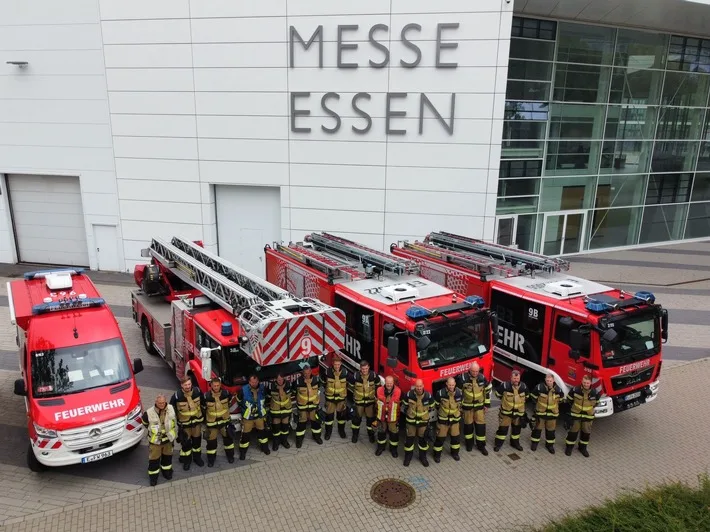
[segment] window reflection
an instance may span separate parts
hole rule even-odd
[[[645,208],[641,225],[640,236],[640,243],[644,244],[672,240],[677,240],[681,238],[683,229],[683,224],[687,213],[688,205],[674,205],[650,207]]]
[[[664,69],[666,57],[666,52],[668,44],[668,35],[656,33],[621,29],[618,32],[614,64],[617,66],[625,66],[636,68],[643,64],[642,68]]]
[[[710,202],[706,203],[690,204],[688,216],[684,238],[688,239],[695,238],[710,237]]]
[[[599,249],[613,247],[632,245],[637,243],[639,226],[641,217],[641,207],[635,208],[625,208],[594,210],[592,213],[592,223],[590,228],[589,249]]]

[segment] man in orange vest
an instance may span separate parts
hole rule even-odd
[[[375,426],[379,425],[379,429],[377,435],[377,448],[375,453],[378,457],[384,452],[389,437],[390,450],[393,457],[398,458],[399,427],[398,423],[400,410],[401,389],[395,385],[393,376],[387,376],[385,379],[385,386],[378,388],[376,393],[377,403],[377,408]]]

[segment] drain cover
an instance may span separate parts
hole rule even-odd
[[[406,482],[396,479],[386,479],[376,482],[371,489],[371,498],[377,503],[391,509],[399,509],[407,506],[414,502],[416,495],[414,488]]]

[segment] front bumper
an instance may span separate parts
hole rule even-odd
[[[659,381],[657,380],[644,387],[633,392],[621,394],[613,397],[603,396],[595,409],[595,418],[599,418],[608,417],[615,413],[619,413],[653,401],[657,398],[659,389]]]
[[[39,462],[43,465],[49,467],[59,467],[82,463],[82,459],[91,457],[109,451],[114,455],[130,448],[139,443],[143,437],[145,432],[144,428],[141,426],[132,431],[124,430],[119,439],[115,440],[109,445],[83,453],[69,450],[64,444],[56,449],[41,448],[37,446],[37,442],[32,442],[32,451]]]

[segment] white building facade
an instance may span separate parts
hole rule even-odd
[[[543,202],[511,201],[510,161],[531,159],[530,152],[502,151],[511,95],[521,85],[508,82],[511,32],[522,27],[522,17],[544,20],[567,18],[610,24],[635,25],[630,6],[641,12],[647,1],[602,2],[608,9],[594,11],[592,1],[565,0],[563,14],[552,0],[463,0],[263,0],[257,3],[228,0],[65,0],[7,0],[0,8],[0,261],[88,266],[100,270],[131,271],[151,238],[176,236],[203,241],[206,247],[256,273],[263,273],[263,246],[274,241],[302,240],[308,232],[326,230],[383,250],[396,240],[420,238],[432,230],[448,230],[480,238],[504,240],[525,226],[537,251],[577,223],[579,233],[593,230],[592,214],[571,222],[567,215],[548,221]],[[671,33],[684,23],[658,11],[651,19]],[[663,5],[694,13],[688,1],[666,0]],[[544,194],[545,181],[535,189],[538,199]],[[549,122],[542,143],[550,146]],[[547,147],[536,158],[549,162]],[[519,222],[521,216],[531,216],[535,223]],[[552,164],[540,163],[543,177]],[[601,169],[589,170],[598,183]],[[589,235],[578,251],[588,250]],[[594,200],[582,207],[592,212]]]

